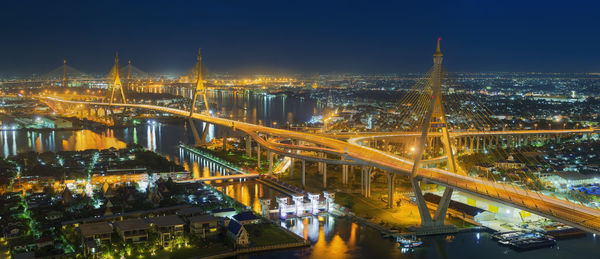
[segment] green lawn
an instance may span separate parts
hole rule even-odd
[[[244,225],[249,234],[250,241],[253,246],[262,246],[289,243],[297,242],[299,238],[292,234],[285,231],[274,225],[270,223],[265,223],[261,224]]]
[[[199,241],[192,243],[187,247],[176,248],[169,250],[157,250],[153,256],[150,252],[142,253],[142,254],[134,252],[129,256],[125,255],[125,258],[130,259],[142,258],[151,259],[160,259],[164,258],[181,259],[196,257],[200,257],[212,255],[225,252],[232,251],[232,247],[226,242],[220,242],[223,240],[214,240],[211,242],[206,243],[203,241]]]

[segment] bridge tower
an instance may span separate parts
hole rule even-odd
[[[132,67],[131,60],[128,60],[127,73],[127,83],[128,91],[132,91],[131,85],[132,79]]]
[[[202,71],[201,53],[200,48],[198,52],[197,63],[197,81],[196,86],[193,92],[192,103],[191,101],[190,110],[190,117],[192,116],[194,111],[198,94],[202,94],[206,108],[207,113],[210,113],[209,106],[206,95],[206,89],[203,82]]]
[[[123,104],[127,104],[126,100],[122,85],[119,74],[119,63],[118,52],[116,53],[114,70],[115,76],[112,86],[111,92],[111,96],[109,102],[111,106],[113,103],[115,90],[118,88],[120,91],[122,99]]]
[[[427,229],[436,228],[439,230],[450,226],[444,226],[444,220],[453,190],[452,188],[447,187],[433,217],[431,217],[421,190],[420,190],[418,171],[421,166],[421,162],[424,149],[428,134],[430,130],[441,131],[441,141],[444,148],[444,152],[447,157],[447,166],[449,171],[456,173],[457,169],[455,159],[453,153],[442,102],[441,80],[442,76],[442,66],[443,55],[440,48],[440,43],[441,37],[437,42],[437,47],[433,57],[434,67],[429,82],[431,88],[431,99],[424,119],[421,126],[422,132],[415,151],[416,155],[411,174],[411,183],[414,190],[421,219],[421,224],[422,228]]]
[[[208,123],[205,123],[204,129],[202,131],[202,135],[199,134],[192,118],[195,108],[197,98],[200,93],[203,97],[206,109],[206,114],[210,116],[210,111],[208,101],[207,103],[206,89],[203,82],[202,71],[202,64],[201,51],[199,48],[198,52],[197,63],[196,68],[197,66],[197,80],[196,85],[193,91],[193,94],[190,106],[189,121],[191,128],[196,144],[202,144],[206,138],[209,128]]]
[[[62,86],[64,87],[68,87],[67,74],[67,60],[63,60],[63,69]]]

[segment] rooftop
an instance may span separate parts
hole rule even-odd
[[[167,227],[180,225],[184,225],[185,223],[176,215],[169,215],[167,216],[163,216],[151,218],[150,221],[152,223],[158,227]]]
[[[234,220],[231,220],[228,226],[228,231],[234,234],[235,235],[237,235],[243,227],[240,223]]]
[[[96,235],[104,234],[108,234],[112,233],[112,227],[107,223],[109,222],[95,222],[97,223],[93,223],[81,224],[79,227],[81,234],[85,237]]]
[[[216,221],[220,220],[220,218],[212,215],[199,215],[201,216],[196,216],[192,217],[189,219],[190,223],[202,223]]]
[[[138,230],[147,229],[150,227],[148,223],[143,219],[126,219],[128,220],[118,221],[114,223],[115,227],[122,231],[127,231]]]
[[[242,212],[232,217],[237,221],[242,221],[253,220],[260,219],[251,211],[244,211],[246,212]]]
[[[199,207],[192,207],[188,208],[185,208],[180,210],[175,213],[178,215],[183,216],[187,216],[197,214],[205,214],[206,212],[205,210]]]

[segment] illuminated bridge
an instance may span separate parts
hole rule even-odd
[[[348,177],[357,166],[361,172],[361,191],[366,197],[370,196],[372,178],[376,168],[386,174],[388,182],[389,207],[393,207],[394,180],[397,175],[408,177],[411,181],[421,218],[421,233],[440,233],[452,231],[452,227],[444,224],[447,209],[453,190],[459,191],[521,209],[591,232],[600,234],[600,211],[589,202],[574,194],[555,195],[543,187],[535,184],[519,186],[487,177],[473,176],[465,172],[456,161],[455,155],[462,153],[460,146],[469,146],[461,149],[471,152],[480,150],[473,141],[475,137],[482,141],[481,149],[499,145],[493,138],[505,140],[512,138],[518,141],[540,141],[533,136],[558,136],[568,134],[590,135],[597,132],[593,129],[539,131],[485,131],[483,125],[479,131],[460,131],[461,120],[469,118],[473,121],[484,120],[487,125],[491,124],[490,119],[474,113],[472,109],[453,117],[447,116],[445,112],[446,107],[442,102],[442,54],[439,47],[434,55],[434,65],[425,78],[414,87],[418,89],[406,98],[415,98],[407,109],[407,119],[414,125],[419,125],[418,131],[406,133],[389,133],[377,135],[354,136],[348,142],[334,137],[269,127],[212,116],[208,113],[196,111],[195,107],[197,95],[201,95],[206,105],[206,92],[201,75],[201,66],[198,66],[198,80],[190,109],[188,110],[145,104],[126,103],[124,94],[122,102],[115,102],[112,95],[111,100],[99,101],[82,101],[46,96],[40,97],[44,102],[66,106],[74,106],[78,105],[100,107],[107,109],[142,109],[170,114],[229,128],[242,133],[246,136],[247,154],[252,155],[252,141],[256,142],[258,147],[257,158],[261,159],[261,149],[265,149],[272,169],[274,155],[289,157],[294,161],[301,161],[303,178],[306,161],[319,163],[319,169],[323,174],[323,187],[327,184],[327,164],[335,164],[342,165],[343,184],[348,184]],[[413,144],[409,157],[397,155],[378,148],[369,143],[373,138],[383,140],[407,136],[412,138]],[[433,216],[428,209],[421,190],[420,182],[434,183],[446,187],[442,198]],[[196,141],[201,143],[207,130],[206,126],[200,133],[193,129]],[[535,183],[541,178],[528,170],[523,174]],[[121,89],[118,75],[111,93]],[[530,160],[529,164],[544,163]],[[505,152],[490,148],[491,152]],[[453,124],[458,125],[454,128],[449,126]]]

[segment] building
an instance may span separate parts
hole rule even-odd
[[[515,161],[514,157],[511,155],[510,155],[507,160],[502,160],[494,163],[494,167],[502,169],[522,169],[526,167],[525,163]]]
[[[135,168],[133,169],[113,169],[100,172],[95,172],[92,176],[92,184],[97,185],[102,184],[104,189],[104,184],[111,185],[120,185],[129,183],[133,183],[148,182],[149,180],[146,168]]]
[[[167,216],[161,216],[149,219],[151,223],[159,234],[160,236],[160,241],[163,247],[170,247],[174,245],[177,238],[183,237],[184,231],[184,222],[176,215],[169,215]]]
[[[233,241],[236,246],[247,246],[249,243],[249,238],[248,233],[244,226],[238,222],[234,220],[231,220],[228,225],[227,230],[227,236]]]
[[[216,217],[212,215],[203,215],[199,216],[194,216],[189,218],[189,225],[191,234],[196,235],[203,238],[207,238],[205,237],[214,235],[218,233],[218,225],[220,218]]]
[[[115,229],[121,238],[127,243],[145,243],[148,239],[148,230],[150,229],[150,225],[143,219],[126,219],[128,220],[119,221],[114,223]]]
[[[251,224],[255,224],[259,223],[260,219],[259,217],[255,215],[252,211],[246,211],[235,215],[232,218],[236,221],[243,225]]]
[[[95,223],[91,223],[81,224],[78,229],[83,246],[84,252],[86,256],[95,254],[100,253],[100,243],[111,243],[111,235],[113,230],[108,222],[97,222]]]

